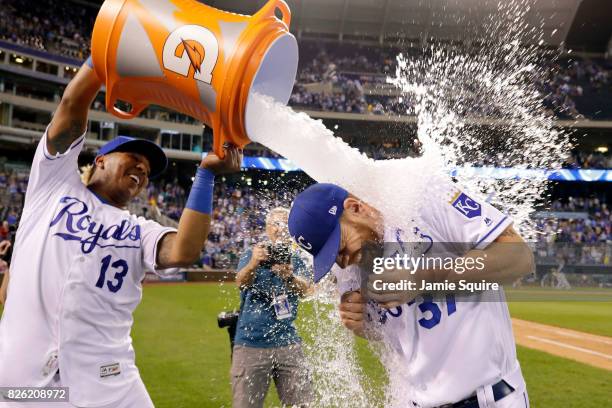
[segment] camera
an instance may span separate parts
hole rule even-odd
[[[286,243],[279,243],[275,244],[268,244],[266,247],[268,254],[268,259],[260,264],[260,266],[266,268],[270,268],[274,265],[283,265],[291,263],[291,246]]]
[[[234,310],[235,311],[224,311],[218,314],[217,319],[218,327],[221,328],[236,326],[239,316],[239,312]]]
[[[237,324],[239,317],[239,311],[234,310],[232,311],[223,311],[218,314],[217,318],[218,328],[227,328],[230,342],[230,355],[232,358],[233,354],[234,340],[236,332]]]

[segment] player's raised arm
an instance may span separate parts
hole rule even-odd
[[[496,280],[502,283],[509,283],[528,274],[532,273],[535,269],[535,258],[532,250],[513,227],[509,226],[486,248],[482,252],[482,254],[474,253],[473,255],[482,255],[486,254],[492,261],[484,261],[486,266],[484,276],[477,278]]]
[[[186,207],[181,215],[177,232],[167,234],[161,241],[158,249],[156,262],[159,269],[190,266],[198,260],[210,230],[214,181],[215,175],[230,173],[239,171],[242,161],[242,150],[233,146],[225,147],[225,157],[221,159],[211,152],[202,161],[198,170],[190,192]]]
[[[54,155],[65,152],[77,138],[85,132],[87,124],[88,111],[102,84],[92,68],[86,62],[67,86],[57,109],[55,112],[47,133],[47,150],[50,154]]]
[[[468,282],[479,282],[483,280],[503,284],[514,282],[515,280],[533,272],[535,268],[535,262],[533,252],[520,235],[516,232],[512,226],[508,226],[484,249],[473,249],[463,255],[464,259],[473,259],[476,265],[483,266],[468,269],[462,273],[434,271],[434,280],[439,281],[447,279],[451,282],[456,282],[462,279]]]

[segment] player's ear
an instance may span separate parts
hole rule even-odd
[[[106,158],[104,155],[103,155],[96,157],[96,158],[94,162],[95,166],[96,167],[102,169],[104,168],[104,162]]]
[[[346,219],[353,222],[359,222],[364,219],[367,215],[367,207],[362,201],[355,197],[349,196],[344,202],[344,209],[343,216],[346,215]]]
[[[344,213],[348,213],[349,215],[353,215],[359,213],[361,209],[361,202],[357,198],[350,196],[344,200],[343,208],[344,206]]]

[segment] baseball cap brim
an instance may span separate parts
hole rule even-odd
[[[114,152],[128,152],[141,154],[146,157],[149,162],[150,168],[150,173],[149,178],[153,179],[163,173],[167,166],[168,160],[162,148],[155,143],[144,139],[132,139],[121,144],[111,151],[104,153],[107,154]]]
[[[339,221],[336,226],[321,249],[314,258],[313,262],[314,270],[314,282],[317,283],[330,271],[337,258],[341,239],[341,227]]]

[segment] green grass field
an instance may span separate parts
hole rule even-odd
[[[512,316],[518,318],[531,321],[585,332],[600,335],[612,337],[612,302],[607,302],[541,302],[509,302],[509,308]]]
[[[145,287],[143,301],[136,311],[133,335],[138,365],[145,383],[157,407],[231,407],[229,342],[226,330],[217,328],[216,319],[217,312],[237,307],[237,291],[233,284],[193,284],[189,285],[150,285]],[[537,408],[598,407],[610,406],[612,402],[612,372],[592,367],[537,351],[519,347],[518,354],[527,383],[532,406]],[[612,336],[612,304],[600,302],[514,302],[509,306],[514,317],[605,335]],[[366,376],[365,380],[375,394],[385,381],[383,369],[362,340],[357,345],[360,363]],[[298,327],[308,321],[311,307],[302,308]],[[267,406],[278,406],[278,400],[272,388],[267,400]]]

